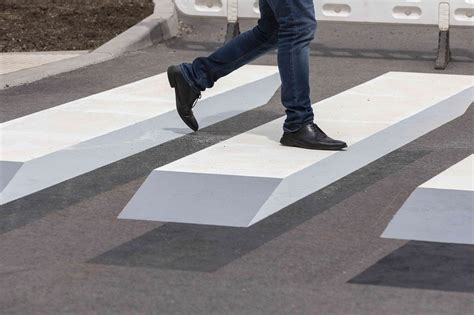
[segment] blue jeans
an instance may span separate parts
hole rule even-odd
[[[180,65],[182,73],[190,85],[197,91],[202,91],[213,86],[217,80],[266,53],[273,50],[278,49],[278,65],[282,82],[281,101],[286,110],[287,117],[284,124],[284,131],[295,131],[307,124],[312,122],[314,117],[310,99],[309,74],[309,46],[314,37],[316,29],[316,23],[313,0],[259,0],[261,16],[256,27],[241,34],[207,57],[201,57],[194,60],[192,64],[186,63]]]

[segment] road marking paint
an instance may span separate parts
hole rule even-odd
[[[332,136],[347,141],[350,146],[346,152],[311,151],[280,146],[279,141],[284,118],[278,119],[201,151],[154,170],[118,217],[124,219],[153,220],[160,221],[246,227],[252,225],[302,198],[322,188],[463,114],[472,102],[474,89],[472,77],[468,76],[410,73],[391,72],[314,105],[318,124]]]
[[[49,109],[0,124],[1,142],[0,160],[1,182],[0,204],[3,204],[114,162],[192,132],[181,120],[175,110],[174,90],[169,87],[166,73],[158,75]],[[204,92],[199,105],[195,111],[202,128],[247,111],[266,104],[278,88],[280,84],[278,69],[273,66],[252,66],[243,67],[217,82],[214,88]]]
[[[387,238],[462,244],[474,244],[474,155],[472,155],[419,186],[410,196],[391,221],[381,237]]]

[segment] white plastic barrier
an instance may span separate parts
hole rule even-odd
[[[315,0],[316,14],[318,20],[360,22],[387,23],[420,24],[429,24],[438,25],[440,20],[439,13],[439,8],[442,3],[449,5],[449,25],[453,25],[474,26],[474,0],[331,0]],[[237,6],[238,17],[243,18],[259,18],[258,0],[175,0],[177,8],[184,14],[194,16],[207,16],[228,17],[228,13],[232,13],[233,9]]]

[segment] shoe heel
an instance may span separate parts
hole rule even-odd
[[[171,88],[175,88],[176,87],[176,83],[174,79],[171,74],[172,68],[170,67],[167,72],[168,80]]]
[[[289,144],[287,138],[283,135],[280,139],[280,144],[286,146],[290,145]]]

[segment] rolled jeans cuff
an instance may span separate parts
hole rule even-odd
[[[189,85],[193,91],[197,93],[201,93],[201,89],[199,89],[193,81],[194,80],[191,80],[182,64],[180,65],[179,66],[180,70],[185,80]]]

